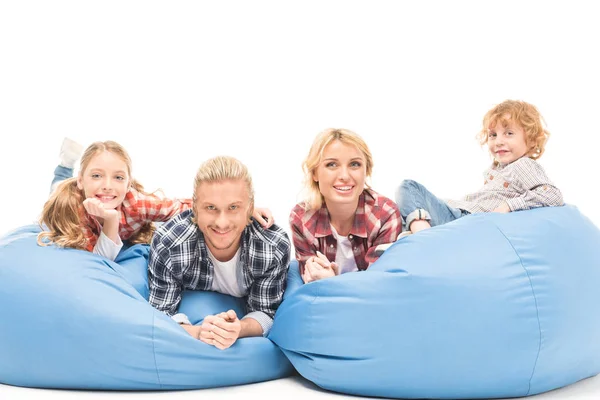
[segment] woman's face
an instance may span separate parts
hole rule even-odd
[[[320,191],[323,196],[328,208],[337,204],[341,205],[357,203],[360,195],[364,189],[366,176],[366,160],[364,154],[354,145],[343,143],[338,140],[334,140],[325,147],[322,156],[321,160],[313,173],[313,180],[318,183]]]

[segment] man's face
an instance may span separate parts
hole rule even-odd
[[[242,233],[249,221],[250,213],[250,201],[247,183],[241,180],[226,180],[215,182],[203,182],[197,188],[194,210],[199,228],[204,235],[208,248],[218,261],[229,261],[235,254],[239,247]]]

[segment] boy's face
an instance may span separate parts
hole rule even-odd
[[[510,120],[510,115],[508,115],[506,128],[500,121],[493,127],[490,128],[487,142],[490,152],[496,161],[503,164],[509,164],[528,154],[529,149],[526,142],[525,132],[520,125]]]

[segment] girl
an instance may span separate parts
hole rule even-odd
[[[131,243],[149,243],[154,229],[152,222],[165,221],[185,210],[192,208],[192,199],[166,199],[144,191],[142,185],[131,177],[131,160],[125,149],[115,141],[95,142],[86,149],[81,159],[79,175],[75,178],[68,178],[77,157],[78,144],[66,139],[61,150],[61,163],[55,172],[54,191],[44,206],[40,220],[43,231],[38,235],[38,244],[44,246],[52,242],[59,246],[86,250],[114,260],[123,246],[122,240],[127,240]],[[254,214],[258,217],[265,215],[269,225],[273,223],[270,211],[257,209]],[[56,182],[61,179],[66,179],[61,182]]]
[[[472,213],[491,212],[500,212],[504,213],[540,207],[564,205],[561,191],[552,184],[541,165],[536,161],[544,152],[549,133],[542,125],[542,118],[535,106],[522,101],[507,100],[488,111],[483,119],[483,129],[477,136],[482,146],[486,144],[494,160],[491,167],[484,172],[484,186],[476,192],[468,195],[457,201],[443,201],[432,194],[423,186],[416,182],[408,180],[402,182],[396,193],[396,201],[404,219],[407,234],[414,233],[432,226],[443,224]]]
[[[354,132],[344,129],[327,129],[317,136],[303,165],[307,196],[304,201],[294,207],[290,215],[290,222],[297,259],[300,264],[301,275],[305,283],[348,272],[367,269],[377,258],[375,254],[375,247],[380,244],[394,242],[401,231],[401,216],[394,202],[371,189],[365,181],[371,175],[373,164],[371,153],[363,139]]]

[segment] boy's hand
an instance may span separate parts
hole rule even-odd
[[[504,213],[508,213],[511,211],[507,203],[505,202],[502,203],[502,204],[495,209],[494,208],[493,212]]]

